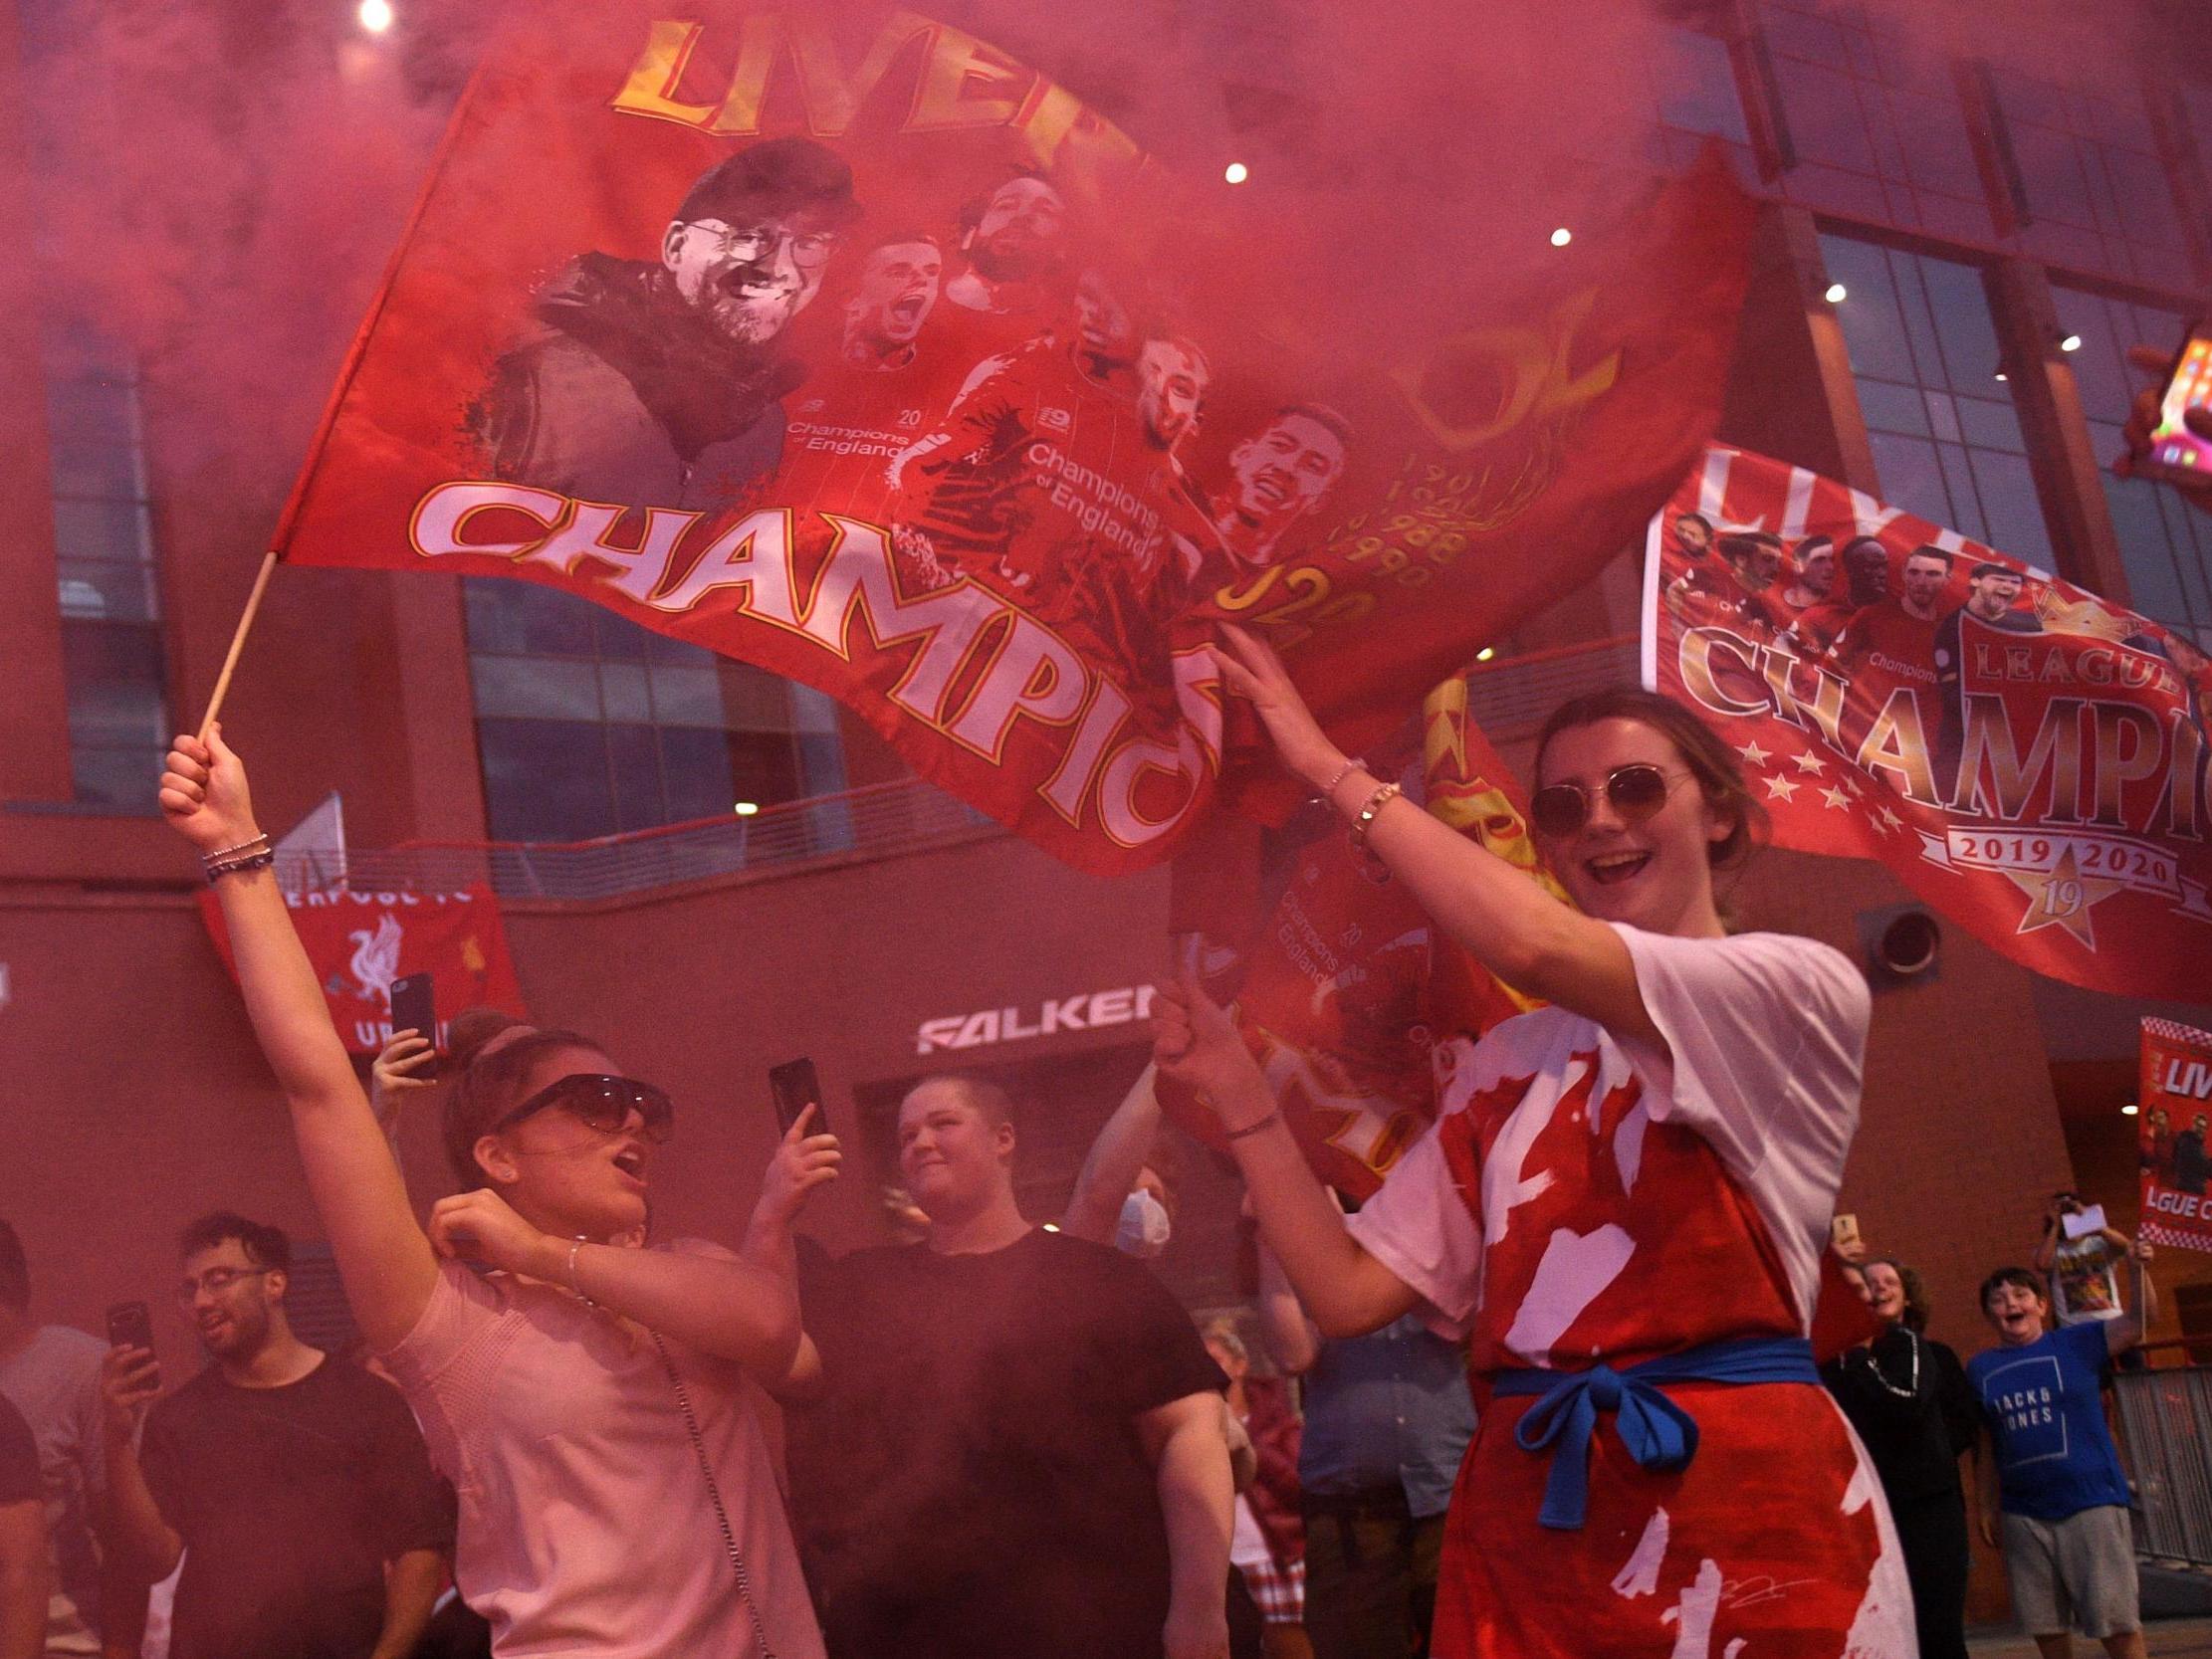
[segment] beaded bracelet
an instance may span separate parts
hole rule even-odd
[[[261,832],[245,841],[229,847],[213,850],[201,855],[203,864],[210,864],[227,859],[234,855],[259,850],[267,845],[270,839],[266,832]]]
[[[272,849],[264,848],[258,852],[222,861],[205,863],[205,877],[211,886],[224,876],[249,872],[274,865],[276,855]]]

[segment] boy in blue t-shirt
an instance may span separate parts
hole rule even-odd
[[[2139,1240],[2129,1250],[2136,1263],[2136,1305],[2115,1318],[2046,1332],[2049,1305],[2040,1276],[2024,1267],[2000,1268],[1983,1283],[1980,1300],[2000,1345],[1971,1358],[1966,1373],[1983,1407],[1985,1456],[1979,1458],[1982,1535],[1989,1545],[2002,1547],[2016,1616],[2047,1659],[2065,1659],[2071,1652],[2070,1626],[2101,1640],[2111,1659],[2142,1659],[2135,1562],[2127,1511],[2129,1492],[2104,1414],[2101,1385],[2113,1357],[2138,1344],[2155,1303],[2143,1266],[2151,1248]]]

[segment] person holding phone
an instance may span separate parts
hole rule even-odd
[[[299,1151],[362,1335],[421,1419],[435,1463],[460,1492],[456,1576],[464,1598],[490,1621],[500,1657],[585,1651],[600,1659],[653,1659],[672,1654],[820,1659],[823,1651],[774,1480],[754,1379],[785,1376],[799,1343],[795,1304],[783,1279],[717,1246],[694,1242],[640,1249],[654,1151],[672,1133],[673,1103],[657,1088],[625,1076],[599,1043],[579,1034],[485,1022],[452,1033],[442,1133],[461,1191],[434,1204],[427,1229],[417,1223],[396,1162],[329,1015],[320,983],[292,926],[254,815],[244,766],[215,726],[208,739],[176,738],[158,792],[169,822],[199,851],[225,916],[250,1020],[287,1100]]]
[[[2094,1218],[2100,1224],[2084,1229],[2080,1218],[2090,1213],[2077,1192],[2067,1188],[2054,1194],[2043,1221],[2043,1233],[2029,1264],[2049,1281],[2055,1320],[2062,1327],[2119,1319],[2122,1311],[2117,1269],[2132,1247],[2126,1235],[2102,1222],[2102,1207],[2097,1205]]]
[[[1818,1375],[1807,1336],[1836,1196],[1856,1127],[1870,993],[1843,953],[1806,938],[1723,931],[1713,877],[1748,854],[1759,814],[1730,749],[1678,704],[1636,690],[1592,694],[1555,710],[1538,738],[1531,817],[1543,850],[1580,910],[1559,904],[1504,861],[1426,814],[1330,742],[1269,647],[1229,627],[1216,653],[1230,691],[1250,701],[1287,769],[1330,801],[1440,929],[1507,984],[1550,1005],[1502,1023],[1456,1060],[1440,1115],[1349,1222],[1327,1198],[1233,1023],[1189,980],[1159,994],[1160,1068],[1212,1101],[1248,1187],[1263,1235],[1322,1334],[1347,1337],[1419,1310],[1438,1330],[1465,1337],[1484,1406],[1446,1517],[1433,1653],[1458,1659],[1564,1654],[1821,1652],[1903,1659],[1914,1651],[1909,1586],[1877,1476]]]
[[[190,1223],[180,1235],[177,1307],[190,1321],[211,1362],[182,1387],[159,1399],[159,1372],[141,1303],[112,1311],[105,1379],[104,1433],[118,1543],[141,1583],[164,1579],[183,1561],[171,1625],[170,1659],[408,1659],[426,1628],[444,1578],[453,1536],[451,1495],[432,1473],[420,1430],[395,1388],[354,1362],[326,1353],[293,1335],[287,1310],[292,1248],[283,1230],[218,1211]]]
[[[2182,499],[2201,511],[2212,512],[2212,473],[2201,474],[2183,469],[2149,470],[2154,447],[2152,437],[2162,422],[2167,382],[2173,377],[2175,355],[2147,345],[2133,345],[2125,350],[2128,363],[2151,379],[2136,395],[2122,429],[2124,451],[2112,464],[2112,471],[2119,477],[2153,476],[2168,482]],[[2212,409],[2186,408],[2182,417],[2189,433],[2212,444]]]

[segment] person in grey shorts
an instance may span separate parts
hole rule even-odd
[[[1999,1344],[1969,1360],[1966,1372],[1983,1409],[1985,1455],[1979,1459],[1982,1534],[1986,1543],[2002,1546],[2016,1617],[2047,1659],[2068,1659],[2074,1627],[2100,1640],[2113,1659],[2143,1659],[2135,1561],[2127,1510],[2129,1494],[2103,1410],[2101,1387],[2113,1357],[2137,1345],[2156,1304],[2145,1269],[2151,1248],[2139,1239],[2131,1249],[2136,1287],[2133,1305],[2116,1318],[2046,1331],[2050,1306],[2041,1278],[2029,1268],[2003,1267],[1984,1281],[1980,1300]]]

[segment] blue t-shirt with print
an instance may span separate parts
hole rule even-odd
[[[2054,1523],[2092,1507],[2128,1504],[2128,1492],[2101,1398],[2101,1379],[2109,1359],[2103,1323],[2092,1323],[2056,1330],[2028,1345],[1984,1351],[1969,1361],[1966,1369],[1994,1438],[2004,1512]]]

